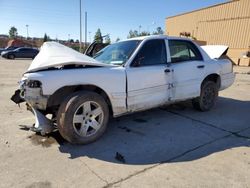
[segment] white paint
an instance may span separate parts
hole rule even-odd
[[[34,80],[39,80],[42,84],[42,95],[51,95],[59,89],[65,86],[78,85],[93,85],[98,87],[105,91],[111,102],[115,117],[129,112],[144,110],[177,101],[189,99],[199,96],[202,81],[210,74],[218,74],[221,78],[221,90],[230,86],[234,81],[234,75],[232,72],[232,63],[228,60],[221,60],[211,59],[202,48],[196,45],[203,57],[203,61],[189,61],[171,64],[171,60],[168,56],[168,63],[165,65],[158,65],[142,67],[132,67],[130,66],[135,56],[146,41],[156,39],[163,39],[166,43],[167,54],[169,54],[168,39],[189,40],[189,39],[161,36],[152,36],[148,37],[129,39],[131,40],[143,40],[128,60],[124,67],[120,66],[107,66],[92,59],[56,43],[46,43],[42,50],[29,69],[34,71],[42,68],[60,65],[71,64],[93,65],[100,66],[96,68],[85,68],[62,70],[54,70],[29,73],[25,74],[25,79]],[[172,71],[168,73],[164,73],[167,68]],[[201,65],[205,67],[201,69],[197,67]]]
[[[91,85],[96,86],[104,90],[109,97],[111,101],[113,107],[114,114],[122,113],[126,113],[126,76],[124,67],[108,67],[88,68],[76,69],[45,71],[30,73],[23,75],[30,80],[39,80],[42,84],[42,89],[43,95],[51,95],[59,89],[65,86],[82,85]],[[120,109],[118,110],[114,110],[115,109]]]
[[[165,65],[160,65],[156,66],[134,67],[127,68],[126,73],[127,71],[128,89],[128,111],[136,111],[147,108],[158,106],[164,103],[168,102],[170,94],[169,86],[170,76],[171,75],[164,72],[168,67]]]

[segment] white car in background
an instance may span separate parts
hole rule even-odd
[[[218,92],[232,85],[235,79],[232,63],[226,59],[217,59],[225,50],[222,51],[218,57],[211,58],[204,50],[189,39],[164,36],[150,36],[148,37],[134,38],[109,45],[98,53],[94,58],[88,57],[60,44],[53,42],[48,42],[43,45],[39,54],[34,60],[20,82],[20,88],[11,99],[17,103],[26,101],[30,109],[36,115],[36,123],[32,130],[46,134],[58,129],[61,135],[70,142],[76,144],[85,144],[90,143],[96,140],[105,132],[108,122],[110,116],[116,117],[135,112],[145,110],[180,101],[191,99],[195,108],[201,111],[208,111],[214,106],[218,96]],[[46,117],[49,113],[53,116],[49,119]]]

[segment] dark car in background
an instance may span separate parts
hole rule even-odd
[[[34,48],[22,47],[23,48],[18,48],[14,50],[2,52],[1,55],[3,57],[8,59],[23,58],[32,58],[32,59],[36,57],[36,56],[39,52],[39,50]]]
[[[0,48],[0,55],[3,51],[4,52],[17,49],[18,48],[20,47],[10,46],[9,46],[5,48]]]

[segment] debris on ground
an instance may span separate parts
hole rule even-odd
[[[26,131],[30,131],[30,129],[34,126],[23,125],[19,125],[20,129]]]
[[[32,144],[36,146],[41,145],[42,147],[46,147],[47,148],[51,146],[52,144],[56,143],[56,140],[54,138],[50,137],[45,137],[38,134],[33,134],[27,137],[27,138],[31,140]]]
[[[145,136],[145,134],[141,132],[134,130],[127,128],[129,127],[123,126],[125,127],[117,127],[120,129],[124,130],[129,133],[130,133],[130,132],[141,136]]]
[[[119,128],[126,131],[127,132],[131,132],[131,129],[130,129],[126,127],[117,127]]]
[[[116,154],[115,159],[120,162],[125,163],[126,163],[124,156],[118,152],[116,152]]]

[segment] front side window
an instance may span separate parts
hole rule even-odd
[[[133,66],[145,66],[154,65],[165,64],[167,63],[167,59],[165,41],[160,39],[159,39],[155,40],[151,40],[146,42],[142,47],[136,56],[136,57],[132,65]]]
[[[112,44],[99,51],[94,58],[95,59],[103,63],[108,64],[118,65],[122,65],[127,62],[127,61],[130,57],[141,41],[139,40],[131,40],[129,41],[125,41]]]
[[[169,40],[169,46],[171,58],[171,62],[174,63],[180,62],[187,61],[203,60],[202,56],[199,50],[192,42],[181,40]]]

